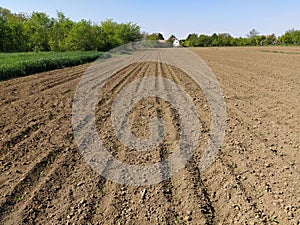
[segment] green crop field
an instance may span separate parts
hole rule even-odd
[[[24,76],[36,73],[67,67],[78,65],[86,63],[91,62],[102,56],[103,56],[103,52],[81,52],[77,51],[75,52],[49,52],[33,53],[35,52],[27,53],[0,53],[0,80],[4,80],[16,77]]]

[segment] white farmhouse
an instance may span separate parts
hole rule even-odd
[[[175,47],[179,47],[180,45],[180,44],[179,40],[175,37],[173,40],[173,46]]]

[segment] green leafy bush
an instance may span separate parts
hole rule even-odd
[[[98,58],[103,56],[103,52],[43,52],[41,53],[0,53],[0,80],[4,80],[17,77],[24,76],[36,73],[73,66],[82,64],[94,61]],[[107,55],[104,56],[107,58]]]

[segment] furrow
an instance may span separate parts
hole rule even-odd
[[[13,103],[17,104],[18,101],[22,100],[26,97],[32,97],[48,90],[59,88],[62,84],[67,84],[73,80],[77,79],[83,74],[86,69],[85,67],[79,70],[75,70],[79,67],[72,68],[68,68],[68,70],[64,70],[53,71],[36,75],[32,75],[27,77],[17,78],[20,82],[16,85],[11,85],[11,80],[0,83],[2,89],[2,85],[6,85],[3,87],[4,93],[3,99],[6,99],[5,101],[0,103],[1,107],[10,105],[6,103]],[[19,88],[21,85],[24,86],[24,82],[21,81],[32,76],[35,77],[34,82],[27,82],[31,84],[24,88]],[[13,99],[11,101],[7,102],[7,99]],[[56,74],[60,71],[63,74]]]
[[[33,186],[37,185],[39,181],[43,178],[41,178],[41,173],[48,167],[49,163],[53,163],[55,160],[57,156],[62,150],[63,149],[56,149],[52,150],[44,157],[31,168],[31,170],[27,172],[23,179],[20,180],[18,184],[14,187],[10,193],[5,196],[5,200],[1,205],[0,207],[1,211],[0,216],[0,220],[2,220],[7,212],[11,212],[14,207],[21,201],[22,201],[26,194],[30,192],[31,192]]]
[[[168,206],[168,210],[165,216],[166,218],[167,223],[171,224],[175,222],[178,215],[175,209],[173,202],[173,196],[174,192],[173,188],[172,179],[169,173],[170,169],[168,164],[165,169],[163,166],[161,169],[162,176],[166,178],[166,177],[170,177],[170,178],[161,182],[162,187],[162,191]],[[156,97],[157,101],[159,105],[159,107],[157,110],[158,117],[161,117],[165,119],[165,123],[168,128],[168,130],[169,134],[174,133],[174,134],[178,133],[178,131],[172,121],[173,119],[172,112],[169,105],[164,102],[166,100],[160,99],[162,98]],[[169,154],[168,150],[166,146],[160,146],[160,161],[162,161],[166,159],[169,155]],[[157,77],[164,76],[164,72],[163,69],[165,65],[161,63],[157,63],[157,73],[158,71]],[[164,90],[165,86],[165,83],[156,82],[157,88]],[[161,58],[161,54],[159,54],[158,57]],[[170,139],[170,136],[165,138]],[[167,140],[170,141],[175,141],[173,140]]]
[[[176,197],[174,203],[177,217],[184,219],[190,217],[189,213],[193,214],[193,218],[202,224],[214,224],[214,209],[209,198],[206,188],[202,185],[199,170],[196,164],[193,164],[190,169],[188,164],[185,169],[180,172],[172,177],[173,183],[175,183],[173,186],[173,191],[175,196],[180,196],[180,200]],[[168,64],[164,64],[164,70],[163,74],[169,79],[173,81],[179,85],[184,85],[193,81],[186,80],[179,80],[178,76],[180,71],[174,71],[172,66]],[[178,124],[180,124],[179,118],[174,111],[169,108],[169,113],[173,118],[177,118],[173,122],[175,129],[179,130]],[[179,180],[183,180],[189,183],[180,185],[180,186],[176,184]],[[190,205],[186,206],[184,201],[188,201],[188,199],[193,199]],[[192,174],[189,170],[191,169],[195,171]],[[186,88],[184,86],[180,86],[182,87],[186,92]],[[197,150],[194,154],[199,154]],[[201,129],[205,126],[203,123]],[[186,208],[186,212],[183,211],[184,208]],[[189,188],[185,189],[187,185]],[[199,204],[201,209],[199,211]]]

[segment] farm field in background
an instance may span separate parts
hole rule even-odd
[[[190,163],[171,178],[158,184],[145,187],[133,187],[112,182],[98,175],[86,162],[81,155],[73,137],[72,122],[72,103],[78,82],[87,70],[89,64],[40,73],[24,77],[1,81],[0,112],[0,224],[92,224],[275,224],[287,224],[298,225],[300,216],[299,163],[300,137],[300,53],[300,47],[233,47],[191,48],[212,70],[219,82],[224,95],[227,111],[227,125],[224,143],[215,162],[207,169],[200,174],[197,164],[202,155],[201,148],[196,151]],[[185,89],[190,96],[198,112],[201,123],[202,146],[204,146],[210,127],[209,109],[203,93],[194,80],[182,71],[166,64],[153,62],[134,63],[116,73],[99,94],[99,100],[96,108],[96,119],[101,139],[115,157],[131,164],[139,163],[144,159],[149,163],[160,161],[170,155],[177,136],[179,120],[168,102],[153,98],[145,99],[137,103],[130,118],[134,134],[141,137],[149,135],[149,115],[159,114],[166,122],[166,126],[170,132],[167,140],[144,158],[120,145],[113,136],[109,113],[112,101],[125,86],[134,80],[146,76],[162,76],[175,82]],[[32,53],[32,57],[41,56]],[[23,54],[16,54],[16,59]]]

